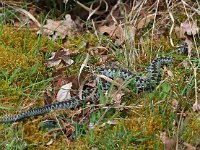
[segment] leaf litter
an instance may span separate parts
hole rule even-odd
[[[81,77],[81,74],[84,74],[84,69],[86,68],[88,61],[87,56],[86,59],[87,61],[82,64],[79,74],[74,76],[67,77],[63,77],[63,72],[58,69],[64,70],[69,66],[75,62],[70,57],[70,50],[64,49],[54,52],[53,52],[51,57],[47,61],[48,67],[54,67],[57,71],[56,76],[59,76],[59,79],[54,80],[53,88],[56,88],[57,90],[55,95],[53,95],[54,99],[56,96],[58,101],[62,101],[68,98],[72,90],[75,85],[75,89],[79,89],[80,83],[77,83],[77,79],[78,80],[82,81],[85,76]],[[76,23],[72,20],[70,15],[66,15],[64,20],[55,21],[51,19],[48,19],[46,25],[43,26],[43,30],[38,31],[38,35],[39,34],[47,35],[52,41],[54,41],[60,38],[63,39],[74,34],[74,33],[78,31]],[[110,25],[105,25],[98,27],[99,31],[103,34],[107,34],[111,37],[113,41],[119,41],[119,45],[124,44],[126,37],[126,33],[124,30],[125,25],[117,24],[113,24],[112,20],[110,20]],[[188,36],[193,36],[199,33],[199,29],[196,22],[190,22],[186,21],[180,24],[180,28],[179,26],[177,30],[180,39],[188,39]],[[143,29],[154,20],[156,14],[150,14],[145,17],[139,20],[136,25],[137,30],[132,24],[128,25],[129,30],[134,38],[136,34],[136,30],[138,33],[138,29]],[[165,132],[160,134],[160,140],[164,143],[166,149],[170,149],[174,148],[176,144],[176,141],[173,137],[172,139],[167,136]],[[86,120],[87,123],[90,119],[89,117],[93,110],[87,107],[84,112],[80,109],[75,112],[76,116],[76,120]],[[114,101],[118,106],[121,102],[121,98],[125,93],[120,93],[116,94],[117,91],[113,91],[115,96]],[[175,112],[177,110],[179,103],[175,98],[172,102],[172,106]],[[66,125],[68,135],[72,135],[72,133],[75,130],[71,124],[72,129]],[[100,63],[105,63],[109,59],[106,55],[100,59]],[[114,121],[108,121],[104,124],[112,125],[116,125],[119,123]],[[194,112],[199,110],[199,104],[195,103],[193,107]],[[31,17],[29,15],[23,18],[24,22],[29,22]],[[184,143],[184,145],[191,149],[195,148],[190,144]],[[50,90],[46,96],[53,97],[51,92]],[[91,123],[88,128],[92,128],[96,125]],[[173,76],[172,72],[168,70],[168,75]],[[116,18],[117,21],[119,16],[112,16],[112,18]],[[102,107],[107,105],[105,103]],[[102,108],[98,107],[97,110]],[[66,4],[69,1],[65,1]],[[92,83],[91,86],[95,86]],[[92,16],[94,14],[89,14]],[[50,140],[50,145],[52,144]],[[116,10],[120,11],[117,8]],[[46,53],[46,50],[43,51]],[[97,7],[98,9],[101,7]],[[72,80],[72,82],[68,82]],[[111,15],[113,14],[108,14]]]

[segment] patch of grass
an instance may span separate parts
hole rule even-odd
[[[0,52],[1,50],[0,63],[0,81],[1,85],[0,89],[1,113],[1,117],[5,114],[13,114],[20,113],[22,108],[25,106],[33,107],[42,106],[44,101],[42,96],[43,92],[49,84],[52,79],[51,76],[51,69],[46,68],[45,60],[49,55],[52,51],[56,51],[60,49],[60,44],[52,42],[45,37],[39,37],[27,29],[23,29],[21,30],[6,26],[2,26],[0,44],[1,42]],[[23,149],[28,147],[31,148],[43,147],[47,143],[49,142],[50,138],[46,138],[45,133],[41,132],[37,125],[42,118],[43,117],[38,117],[40,118],[34,122],[36,123],[29,122],[21,123],[14,127],[6,124],[3,126],[1,126],[3,131],[0,135],[1,142],[3,147],[7,149]],[[69,44],[67,48],[74,50],[86,51],[86,47],[81,45],[80,40],[76,37],[73,37],[68,41],[76,43],[76,40],[79,40],[78,44]],[[77,69],[72,70],[70,74],[73,74],[73,72],[77,72],[84,57],[79,55],[74,58],[78,61],[72,66]],[[64,137],[60,137],[62,138],[57,139],[54,145],[50,146],[54,149],[58,146],[65,147]],[[39,50],[45,46],[48,50],[46,55],[42,54]],[[93,37],[91,33],[85,36],[85,41],[90,40],[89,38]],[[94,43],[95,43],[94,38],[92,38]]]
[[[93,46],[99,44],[103,46],[108,46],[109,54],[123,66],[137,74],[139,72],[145,72],[145,67],[158,55],[168,55],[176,57],[174,63],[166,68],[172,72],[174,77],[169,77],[163,73],[163,80],[153,92],[132,95],[126,93],[123,100],[126,104],[117,109],[112,105],[105,108],[101,108],[97,106],[93,107],[87,123],[72,122],[75,128],[75,133],[73,133],[71,141],[66,140],[67,138],[64,134],[53,139],[53,143],[48,146],[49,149],[65,149],[69,148],[74,149],[89,149],[93,148],[104,149],[163,149],[164,146],[159,136],[161,131],[165,131],[170,138],[179,137],[182,141],[190,143],[196,146],[200,143],[199,139],[200,135],[199,128],[200,128],[199,115],[192,111],[192,106],[195,100],[195,94],[194,90],[195,82],[193,70],[191,66],[187,69],[183,66],[183,60],[187,59],[187,56],[178,56],[175,52],[175,48],[170,45],[169,37],[160,35],[157,39],[151,36],[153,24],[149,24],[139,35],[135,37],[134,46],[127,37],[125,44],[116,46],[111,39],[104,36],[100,36],[100,42],[93,34],[89,33],[82,35],[77,35],[67,38],[68,42],[64,47],[74,50],[79,50],[81,53],[75,57],[75,64],[70,67],[70,71],[67,72],[68,75],[77,73],[84,59],[84,52],[88,52],[87,42]],[[21,110],[22,107],[33,105],[43,105],[42,93],[51,80],[51,72],[44,66],[44,61],[51,52],[63,47],[61,41],[58,40],[56,44],[43,37],[39,37],[32,33],[27,29],[21,30],[2,25],[0,32],[0,49],[1,53],[0,60],[0,107],[2,116],[7,113],[14,114],[12,110]],[[7,149],[46,148],[46,144],[53,138],[39,129],[38,125],[45,117],[39,117],[36,119],[27,121],[13,125],[5,124],[0,126],[1,131],[0,136],[1,146]],[[105,104],[110,102],[110,92],[107,96],[101,95],[100,104]],[[186,17],[184,13],[178,13],[173,17],[178,18],[177,23],[181,23]],[[100,56],[95,56],[88,63],[95,66]],[[47,47],[49,50],[45,56],[38,51],[42,47]],[[178,45],[180,41],[173,32],[172,36],[174,43]],[[117,124],[111,125],[105,123],[112,120],[117,120]],[[199,60],[196,58],[190,61],[199,66]],[[178,103],[178,107],[174,109],[173,102],[175,99]],[[95,125],[95,129],[89,129],[89,125]],[[197,81],[199,86],[199,74],[197,74]],[[46,115],[45,118],[51,118],[51,115]],[[133,92],[135,87],[130,87]],[[165,32],[169,32],[169,28],[167,28]],[[183,117],[184,112],[187,115]],[[181,126],[177,125],[181,122]],[[10,13],[11,17],[14,14]],[[158,30],[161,25],[158,25]]]

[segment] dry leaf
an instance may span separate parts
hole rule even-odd
[[[64,101],[71,98],[70,92],[72,85],[71,81],[70,83],[63,85],[60,89],[57,94],[56,100],[60,102]]]
[[[175,139],[171,139],[167,137],[166,132],[161,132],[160,134],[160,138],[163,143],[165,147],[165,150],[173,150],[173,148],[174,148],[176,144],[176,140]]]
[[[75,130],[74,126],[70,123],[65,123],[63,124],[64,128],[62,129],[67,137],[73,136],[71,135],[73,134]]]
[[[107,26],[106,25],[104,26],[99,27],[99,32],[103,34],[107,33],[112,39],[116,39],[116,38],[120,39],[120,40],[123,44],[124,41],[123,30],[121,26],[116,26],[114,23],[113,25]]]
[[[111,125],[115,125],[119,124],[119,121],[117,120],[111,120],[113,121],[108,120],[107,123],[107,124]]]
[[[48,62],[47,62],[49,67],[57,66],[59,63],[60,65],[61,59],[54,59],[56,55],[56,53],[54,52],[52,52],[51,56],[48,60]]]
[[[179,35],[181,39],[185,39],[186,38],[185,34],[190,35],[188,36],[193,36],[197,34],[198,32],[199,34],[199,29],[196,22],[190,22],[186,21],[182,23],[181,22],[180,29],[180,35]]]
[[[187,60],[183,60],[183,62],[182,62],[184,67],[186,68],[184,69],[189,69],[191,66],[190,62]]]
[[[72,54],[69,49],[63,49],[57,52],[52,52],[51,56],[47,61],[48,66],[51,67],[56,66],[62,62],[60,61],[63,61],[69,65],[70,65],[74,62],[73,60],[69,58],[69,54],[70,55]]]
[[[48,146],[53,144],[53,140],[52,139],[47,143],[45,144]]]
[[[117,95],[114,91],[114,95],[115,94],[113,98],[115,104],[116,104],[120,105],[121,104],[122,96],[124,96],[124,93],[122,91],[118,91],[120,92],[117,92]]]
[[[169,77],[173,77],[174,76],[171,70],[168,70],[166,66],[164,66],[164,70],[167,74]]]
[[[152,21],[154,20],[155,14],[150,14],[148,15],[144,18],[140,20],[139,21],[137,25],[137,29],[141,29],[145,27],[145,23],[146,25],[146,26]]]
[[[178,102],[175,98],[172,102],[172,106],[174,110],[177,110],[178,104]]]
[[[194,103],[192,108],[194,112],[196,112],[200,111],[200,104],[197,102]]]
[[[44,104],[47,105],[52,103],[54,98],[53,94],[53,90],[52,85],[49,85],[46,89],[43,95],[44,97]]]
[[[103,34],[107,33],[112,39],[118,41],[120,45],[121,44],[124,43],[124,42],[126,38],[129,39],[131,38],[129,37],[134,37],[136,32],[136,28],[131,25],[132,24],[128,24],[124,25],[124,30],[122,25],[118,25],[112,24],[114,25],[107,26],[103,26],[99,27],[99,32]]]
[[[183,143],[187,148],[187,150],[196,150],[196,147],[192,146],[191,144],[183,142],[185,143]]]
[[[171,70],[167,70],[167,74],[169,77],[173,77],[173,74]]]
[[[74,34],[77,30],[75,22],[72,20],[70,15],[68,13],[65,17],[65,20],[56,21],[49,19],[47,19],[47,24],[43,26],[43,31],[41,30],[38,31],[37,34],[43,34],[47,36],[49,36],[50,39],[54,41],[55,40],[60,37],[63,39],[67,36],[66,35],[70,36]]]

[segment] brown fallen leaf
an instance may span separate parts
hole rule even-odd
[[[99,32],[103,34],[107,33],[112,39],[117,41],[119,45],[120,44],[124,43],[125,39],[129,37],[129,36],[126,35],[128,34],[132,37],[134,37],[136,32],[136,28],[131,25],[132,24],[127,24],[123,26],[122,25],[118,25],[112,24],[114,25],[106,26],[106,25],[99,27]]]
[[[118,93],[114,92],[113,94],[115,94],[113,97],[113,101],[115,104],[115,106],[120,105],[122,100],[122,98],[124,95],[125,94],[121,91],[116,92]]]
[[[170,139],[166,134],[166,132],[161,132],[160,134],[160,138],[163,143],[165,147],[165,150],[173,150],[175,148],[176,144],[176,140],[174,139]]]
[[[179,37],[182,39],[186,39],[187,38],[186,35],[191,36],[193,36],[199,33],[199,27],[198,27],[196,22],[190,22],[186,21],[182,23],[181,22],[179,33]]]
[[[65,20],[63,20],[55,21],[51,19],[47,19],[47,24],[43,26],[43,30],[40,30],[36,33],[39,34],[43,34],[47,36],[52,40],[54,41],[58,38],[61,37],[63,40],[66,36],[66,35],[70,36],[74,34],[77,30],[77,28],[75,22],[72,20],[70,15],[68,13],[65,17]]]
[[[173,99],[172,104],[172,108],[176,111],[178,107],[178,101],[175,99]]]
[[[197,102],[194,103],[192,108],[194,112],[199,112],[200,110],[200,104]]]
[[[137,29],[141,29],[148,25],[150,22],[154,20],[155,14],[150,14],[146,16],[144,16],[146,17],[138,21],[137,28]]]
[[[71,137],[70,140],[72,137],[72,135],[75,131],[75,127],[70,123],[63,123],[64,128],[61,130],[63,130],[65,134],[68,138]]]
[[[47,105],[52,103],[54,99],[53,89],[51,85],[49,85],[45,90],[44,95],[43,93],[44,100],[44,104]]]
[[[107,26],[106,25],[99,27],[99,32],[103,34],[107,33],[112,39],[116,39],[117,37],[123,44],[124,41],[123,30],[121,26],[118,26],[114,24],[113,25]]]
[[[71,54],[69,51],[71,50],[67,49],[63,49],[61,50],[56,52],[52,52],[51,56],[52,55],[47,61],[48,66],[51,67],[56,66],[62,62],[60,61],[63,61],[69,65],[71,65],[74,61],[68,57],[70,56],[68,55],[72,55]]]

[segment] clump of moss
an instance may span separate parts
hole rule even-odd
[[[71,50],[79,50],[81,52],[88,52],[88,48],[87,44],[89,44],[91,46],[95,46],[97,44],[98,40],[94,34],[92,33],[86,33],[82,35],[78,34],[76,35],[72,35],[74,36],[68,38],[67,41],[66,49],[67,48],[69,48]]]
[[[43,80],[46,80],[48,77],[46,72],[46,68],[44,64],[44,57],[39,51],[40,47],[46,46],[50,47],[50,51],[57,47],[51,41],[44,37],[39,37],[27,29],[19,30],[11,27],[3,26],[1,34],[0,43],[0,50],[1,54],[0,59],[0,73],[1,95],[2,93],[1,100],[1,105],[6,106],[11,106],[15,103],[19,102],[19,99],[23,100],[30,96],[34,92],[38,92],[37,90],[41,91],[42,86],[46,83],[37,84],[33,86],[32,85]],[[30,90],[25,87],[30,86]]]
[[[185,126],[184,127],[183,131],[181,133],[182,140],[188,143],[190,143],[194,145],[196,145],[200,144],[200,138],[199,140],[200,134],[200,120],[197,120],[199,119],[195,116],[192,117],[188,120],[187,121]]]

